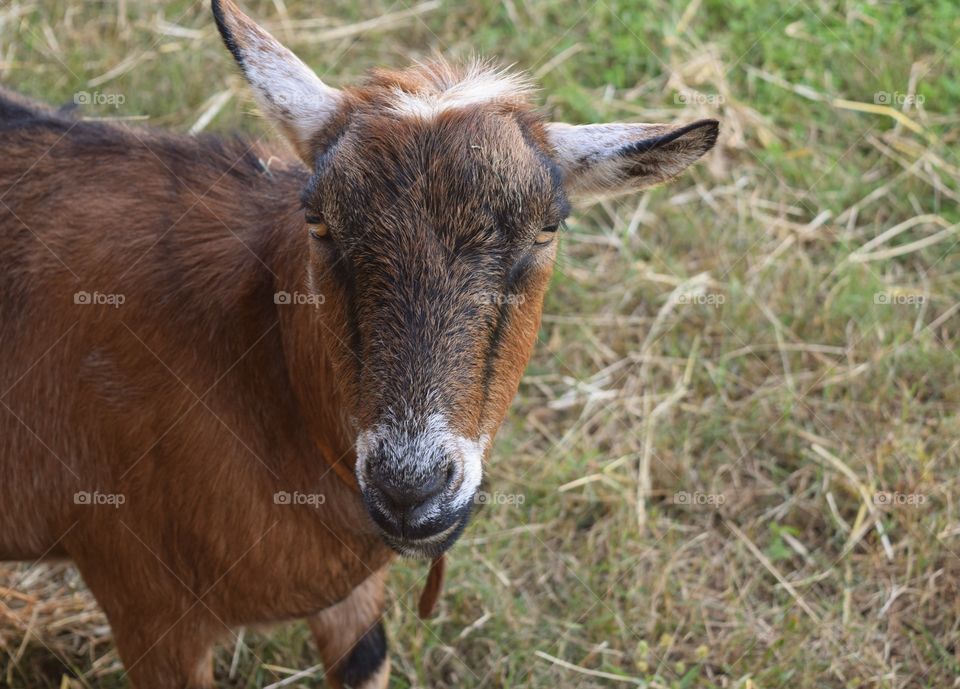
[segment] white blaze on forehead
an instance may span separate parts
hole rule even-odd
[[[483,434],[475,440],[460,435],[451,430],[444,415],[434,414],[427,419],[425,424],[383,423],[359,433],[356,442],[357,459],[356,474],[361,489],[365,488],[365,464],[374,452],[380,451],[384,456],[383,461],[396,463],[397,468],[425,477],[446,469],[446,464],[438,464],[442,460],[450,460],[454,471],[453,482],[457,487],[456,494],[450,498],[450,507],[454,509],[461,508],[472,499],[482,480],[483,459],[489,443],[489,435]]]
[[[396,115],[419,117],[428,119],[448,110],[486,104],[524,102],[531,91],[531,87],[525,77],[479,63],[469,67],[461,78],[455,80],[447,73],[434,74],[433,79],[426,81],[420,89],[412,91],[394,88],[393,99],[387,106]]]

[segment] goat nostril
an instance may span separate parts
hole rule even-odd
[[[373,484],[389,507],[399,512],[415,509],[442,492],[448,484],[449,480],[447,473],[436,472],[418,481],[398,481],[392,477],[374,477]]]
[[[447,468],[445,474],[445,478],[443,484],[445,488],[450,486],[454,483],[456,476],[456,467],[451,463]]]
[[[445,484],[441,477],[437,474],[434,474],[424,481],[414,492],[418,494],[421,498],[419,502],[423,502],[437,494],[444,488]]]

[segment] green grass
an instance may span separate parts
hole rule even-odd
[[[495,447],[488,490],[523,496],[523,504],[487,506],[454,550],[439,617],[423,625],[412,614],[422,567],[401,562],[392,576],[388,622],[396,687],[609,687],[631,685],[579,672],[546,658],[660,687],[949,687],[960,673],[960,552],[956,500],[960,465],[959,234],[905,253],[857,263],[860,247],[892,226],[926,213],[942,219],[910,228],[873,251],[904,247],[958,222],[960,11],[953,1],[760,3],[751,0],[449,1],[419,16],[350,38],[323,42],[296,21],[325,16],[334,27],[412,8],[405,0],[313,3],[287,0],[288,25],[272,0],[250,0],[245,7],[335,85],[350,82],[375,65],[397,66],[437,51],[457,59],[481,53],[538,73],[545,108],[555,117],[572,121],[721,119],[724,127],[719,148],[675,185],[580,212],[569,225],[535,357]],[[0,77],[6,85],[54,104],[69,103],[78,91],[123,95],[122,105],[85,107],[87,116],[147,116],[149,124],[185,131],[200,117],[213,93],[235,90],[208,129],[264,134],[202,2],[127,3],[124,23],[106,3],[13,0],[0,9]],[[125,686],[104,638],[40,629],[16,662],[24,631],[0,615],[0,680],[17,688],[60,685],[65,663],[75,668],[72,686]],[[318,662],[303,623],[246,635],[233,687],[263,687],[287,675],[269,667],[306,668]],[[874,105],[879,93],[916,95],[922,104],[903,111],[915,126],[843,101]],[[924,496],[919,506],[865,505],[879,491]],[[676,303],[682,284],[703,274],[705,303]],[[676,493],[723,496],[723,504],[677,504]],[[890,295],[923,295],[923,304],[883,302]],[[218,671],[226,678],[234,648],[218,654]],[[160,32],[159,17],[188,31]],[[637,485],[648,473],[649,487],[638,504]],[[888,558],[875,520],[890,542]]]

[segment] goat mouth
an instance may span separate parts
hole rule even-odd
[[[447,551],[459,538],[468,523],[468,514],[459,517],[449,526],[437,533],[421,538],[405,538],[394,536],[381,531],[381,535],[385,543],[401,556],[414,559],[433,559]]]

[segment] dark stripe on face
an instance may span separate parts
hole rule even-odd
[[[486,355],[483,372],[483,395],[481,403],[481,413],[485,410],[486,404],[489,398],[490,386],[498,351],[503,339],[503,334],[505,330],[509,316],[507,309],[507,300],[501,300],[498,306],[497,320],[491,336]]]
[[[490,386],[499,352],[509,325],[511,301],[508,297],[513,294],[526,271],[529,256],[523,256],[510,269],[504,277],[501,293],[503,298],[498,305],[497,320],[490,339],[483,369],[483,396],[481,406],[482,414],[489,399]],[[532,149],[537,157],[548,170],[557,203],[557,210],[561,220],[569,214],[570,208],[563,187],[562,173],[557,165],[540,146],[533,135],[527,122],[519,114],[514,119],[526,144]]]
[[[346,298],[346,343],[349,347],[352,358],[356,363],[355,368],[355,378],[358,385],[361,381],[363,372],[362,341],[357,314],[358,309],[356,283],[350,257],[344,254],[337,261],[333,269],[338,282],[343,285]]]
[[[514,294],[528,267],[529,256],[523,256],[510,269],[505,275],[502,283],[497,313],[497,320],[490,339],[483,369],[483,396],[481,404],[481,414],[485,409],[486,404],[489,398],[490,386],[499,352],[509,325],[511,315],[510,310],[513,300],[509,298]]]

